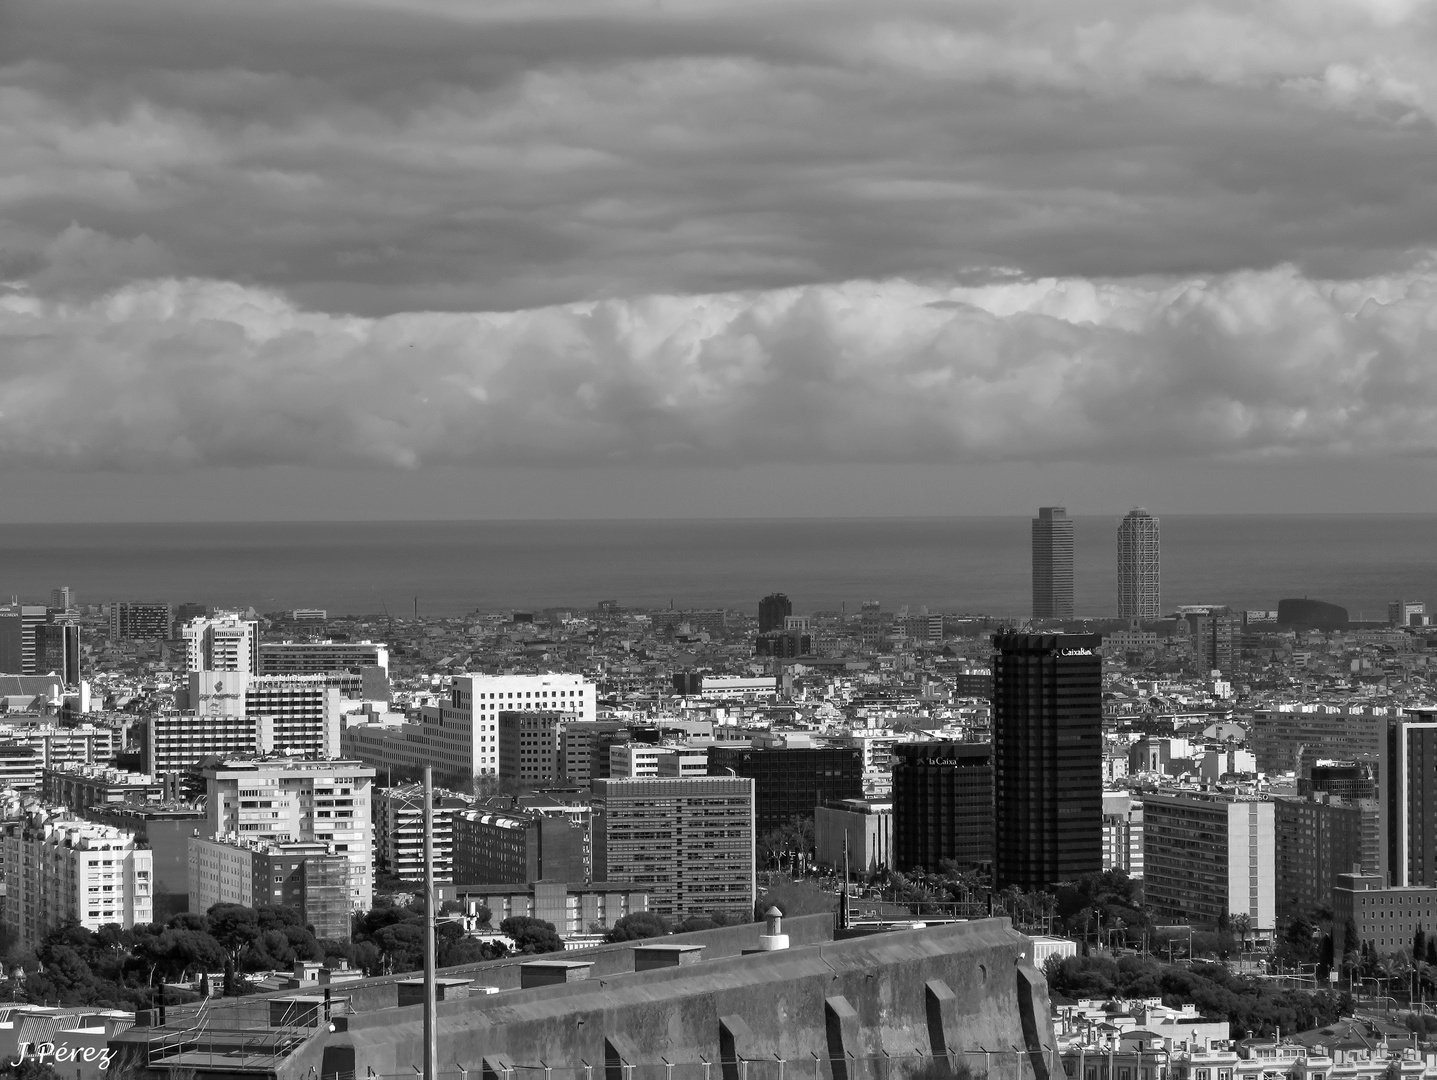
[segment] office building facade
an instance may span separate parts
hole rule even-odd
[[[1134,508],[1119,524],[1117,540],[1118,598],[1117,613],[1120,618],[1147,620],[1157,619],[1160,614],[1160,561],[1159,520],[1142,508]]]
[[[0,608],[0,672],[11,674],[28,675],[44,674],[37,667],[37,636],[41,627],[48,621],[49,613],[45,605],[13,604]]]
[[[993,859],[994,774],[992,748],[989,744],[948,742],[902,743],[893,747],[893,820],[894,868],[906,874],[917,868],[926,873],[938,873],[941,862],[953,862],[966,869],[988,868]]]
[[[1041,507],[1037,518],[1031,521],[1032,591],[1032,614],[1035,619],[1072,619],[1074,612],[1074,545],[1073,522],[1067,515],[1065,507]]]
[[[850,875],[869,876],[896,865],[893,854],[894,810],[892,802],[868,799],[840,800],[815,809],[814,838],[815,860],[841,874],[846,866]]]
[[[1334,956],[1340,959],[1348,950],[1357,951],[1364,943],[1369,944],[1377,955],[1402,954],[1409,958],[1416,933],[1419,929],[1430,935],[1437,926],[1437,886],[1388,886],[1381,875],[1349,873],[1338,875],[1333,894],[1333,934]],[[1357,934],[1358,942],[1349,941],[1347,935],[1349,920]]]
[[[560,736],[565,724],[578,719],[577,714],[557,712],[524,711],[520,712],[500,712],[498,721],[499,775],[501,779],[525,786],[551,785],[561,779],[563,764],[560,747]]]
[[[561,712],[580,722],[593,722],[596,711],[596,687],[581,676],[569,674],[535,675],[466,675],[453,678],[447,702],[422,708],[418,722],[388,729],[369,724],[351,726],[343,735],[344,751],[381,768],[391,767],[418,775],[425,765],[433,767],[436,782],[466,786],[474,777],[500,775],[499,716],[501,712]]]
[[[609,750],[612,745],[630,740],[631,734],[628,724],[618,721],[576,721],[565,724],[560,734],[560,756],[563,777],[566,782],[587,786],[592,779],[609,777]]]
[[[786,617],[792,615],[792,602],[785,594],[775,593],[766,596],[759,602],[759,633],[763,634],[783,629]]]
[[[860,799],[864,797],[862,753],[851,747],[798,748],[714,747],[709,748],[707,766],[710,777],[722,777],[730,773],[753,780],[756,827],[760,836],[787,825],[795,819],[811,817],[818,806],[847,799]]]
[[[389,650],[387,644],[370,642],[321,641],[317,642],[266,642],[258,645],[258,671],[264,675],[314,675],[340,670],[358,670],[368,667],[379,667],[387,678],[389,667]]]
[[[112,602],[109,606],[109,637],[111,641],[132,640],[166,640],[171,637],[174,621],[174,609],[170,604],[155,602]]]
[[[1340,761],[1319,759],[1313,764],[1308,775],[1298,779],[1298,791],[1301,796],[1317,795],[1336,805],[1356,808],[1360,813],[1361,836],[1360,866],[1364,874],[1380,874],[1383,866],[1383,834],[1382,806],[1376,778],[1377,764],[1370,761]]]
[[[1042,889],[1102,870],[1102,725],[1100,637],[1093,635],[998,634],[994,637],[993,746],[995,836],[993,854],[994,877],[997,888],[1015,885],[1026,890]]]
[[[594,880],[630,884],[648,894],[650,910],[671,918],[714,912],[750,917],[755,899],[754,829],[754,780],[740,776],[713,776],[683,779],[612,779],[592,781]]]
[[[1407,710],[1405,718],[1389,720],[1383,758],[1377,770],[1384,830],[1382,874],[1391,886],[1437,886],[1437,710]]]
[[[1162,920],[1212,928],[1236,915],[1246,915],[1251,930],[1270,935],[1276,924],[1276,863],[1275,807],[1271,802],[1225,795],[1152,793],[1144,795],[1144,895],[1146,906]]]
[[[203,770],[207,788],[205,836],[272,843],[323,842],[348,858],[351,868],[349,887],[351,910],[366,911],[372,906],[373,893],[371,872],[373,827],[370,798],[374,770],[357,761],[270,759],[266,760],[230,760]]]
[[[1268,773],[1295,772],[1300,776],[1309,775],[1315,763],[1322,759],[1376,762],[1384,756],[1389,721],[1400,718],[1401,710],[1396,707],[1331,705],[1319,703],[1301,703],[1256,710],[1249,724],[1249,745],[1255,755],[1257,768]]]
[[[62,678],[66,686],[74,687],[79,685],[81,674],[81,649],[78,625],[71,623],[52,623],[39,624],[35,629],[35,674],[55,674]]]

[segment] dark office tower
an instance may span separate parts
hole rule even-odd
[[[69,623],[47,623],[36,627],[36,652],[35,673],[42,675],[54,673],[61,676],[66,686],[77,686],[80,680],[80,653],[79,626]]]
[[[915,868],[936,874],[943,859],[969,868],[990,864],[993,856],[993,770],[991,745],[983,743],[930,742],[899,744],[893,748],[893,869],[906,873]]]
[[[1384,871],[1389,885],[1437,887],[1437,709],[1410,709],[1405,711],[1411,719],[1395,719],[1389,722],[1383,760],[1379,763],[1378,776],[1382,811]]]
[[[1160,577],[1159,520],[1142,508],[1134,508],[1120,523],[1117,536],[1118,617],[1131,619],[1150,620],[1158,618],[1160,611]]]
[[[1041,889],[1102,870],[1102,733],[1100,636],[1012,634],[994,635],[993,741],[995,808],[994,880],[997,888]]]
[[[714,746],[709,749],[707,768],[710,777],[732,775],[753,779],[756,829],[759,836],[789,824],[795,818],[812,817],[816,807],[832,802],[863,797],[863,766],[861,750],[843,747],[812,748],[808,747],[743,748]]]
[[[783,593],[774,593],[763,598],[759,604],[759,630],[760,634],[783,629],[785,618],[792,614],[792,601]]]
[[[0,673],[30,675],[37,674],[36,661],[36,630],[47,622],[48,612],[44,605],[16,604],[0,609]]]
[[[1074,614],[1074,551],[1073,524],[1064,507],[1042,507],[1031,525],[1033,618],[1038,619],[1071,619]]]

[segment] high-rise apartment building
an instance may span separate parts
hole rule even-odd
[[[424,856],[424,791],[422,785],[407,785],[399,787],[376,789],[372,799],[375,840],[375,870],[408,882],[423,882],[425,877]],[[442,790],[433,792],[433,852],[435,881],[448,883],[454,880],[454,837],[453,822],[456,814],[468,808],[470,800]]]
[[[36,946],[50,929],[72,921],[94,932],[110,922],[126,928],[153,921],[152,858],[150,850],[140,848],[133,833],[103,824],[60,817],[40,822],[30,819],[5,822],[0,827],[3,842],[3,873],[7,891],[3,915],[8,929],[23,946]]]
[[[1119,524],[1117,539],[1118,617],[1150,621],[1160,616],[1159,520],[1143,508],[1134,508]]]
[[[1144,795],[1144,896],[1146,905],[1164,921],[1214,927],[1226,918],[1245,914],[1252,930],[1270,934],[1276,925],[1275,869],[1276,865],[1274,804],[1270,802],[1222,794],[1160,793]]]
[[[784,593],[773,593],[762,598],[759,604],[759,633],[763,634],[771,631],[783,629],[785,618],[792,614],[792,602]]]
[[[1203,672],[1216,670],[1231,676],[1236,670],[1241,656],[1242,616],[1230,613],[1226,608],[1188,616],[1188,621],[1192,635],[1194,662],[1197,669]]]
[[[319,940],[347,941],[350,935],[351,913],[350,893],[351,865],[343,853],[332,851],[330,845],[319,842],[278,842],[192,837],[189,844],[189,911],[201,914],[219,902],[254,908],[262,905],[295,909]]]
[[[55,611],[62,612],[68,612],[76,606],[76,600],[72,589],[66,585],[51,590],[50,608]]]
[[[181,634],[186,643],[187,668],[190,672],[209,671],[258,673],[258,622],[244,619],[235,613],[217,612],[213,617],[195,618],[182,627]]]
[[[373,884],[371,873],[373,822],[371,816],[370,793],[375,770],[358,762],[341,760],[317,761],[275,758],[263,760],[231,760],[202,770],[207,783],[206,835],[269,842],[317,841],[332,845],[334,851],[347,855],[351,865],[349,890],[351,910],[366,911],[372,906]]]
[[[710,777],[732,775],[753,779],[756,828],[759,836],[780,828],[797,818],[812,817],[816,807],[840,800],[864,798],[862,752],[850,747],[781,747],[767,748],[714,746],[709,749],[707,766]]]
[[[1143,806],[1141,798],[1136,798],[1126,791],[1103,791],[1103,870],[1120,870],[1131,878],[1140,879],[1144,877],[1143,843]]]
[[[170,638],[174,622],[172,606],[168,603],[148,602],[116,602],[109,604],[109,637],[111,641],[128,640],[166,640]]]
[[[1071,619],[1074,614],[1074,544],[1073,521],[1067,516],[1066,507],[1042,507],[1031,524],[1032,568],[1032,611],[1034,619]]]
[[[1011,634],[995,635],[993,710],[994,809],[994,876],[996,888],[1015,885],[1026,890],[1045,889],[1058,882],[1070,881],[1102,869],[1102,771],[1101,638],[1096,635]]]
[[[893,868],[905,873],[919,867],[926,873],[938,873],[940,863],[947,860],[969,868],[987,867],[993,856],[993,768],[992,747],[985,743],[927,742],[897,744],[893,749]]]
[[[594,880],[632,884],[649,895],[649,910],[671,918],[713,912],[749,916],[755,900],[754,825],[754,781],[745,777],[713,776],[698,778],[662,779],[612,779],[592,781]]]

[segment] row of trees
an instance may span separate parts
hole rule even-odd
[[[200,993],[215,992],[233,996],[249,992],[248,972],[292,969],[297,960],[316,961],[337,967],[341,960],[371,976],[419,970],[423,965],[424,915],[413,907],[379,907],[355,919],[351,941],[319,940],[291,908],[219,904],[202,913],[181,913],[162,924],[142,924],[127,930],[114,923],[93,931],[73,922],[50,931],[20,964],[25,976],[0,990],[33,1002],[133,1009],[153,1007],[159,985],[201,977]],[[551,922],[516,916],[500,923],[499,932],[514,942],[512,950],[501,942],[485,942],[466,936],[460,921],[441,921],[436,929],[436,960],[441,967],[480,962],[516,953],[533,954],[562,950],[563,943]],[[170,1005],[195,1000],[198,995],[172,987],[166,994]],[[222,986],[208,987],[208,972],[224,971]],[[488,912],[480,912],[480,923],[488,923]]]
[[[1276,1030],[1299,1031],[1328,1026],[1340,1017],[1353,1013],[1353,1001],[1348,994],[1279,989],[1259,981],[1231,974],[1223,964],[1198,962],[1186,967],[1161,964],[1151,958],[1133,954],[1116,960],[1106,957],[1051,958],[1044,970],[1052,993],[1069,998],[1134,998],[1159,997],[1168,1005],[1194,1003],[1205,1017],[1227,1018],[1232,1038],[1243,1038],[1248,1030],[1260,1035],[1272,1035]]]

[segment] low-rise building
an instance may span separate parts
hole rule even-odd
[[[833,801],[815,810],[814,825],[815,859],[820,864],[840,871],[846,866],[850,874],[873,875],[892,865],[894,807],[891,802],[863,799]]]
[[[472,915],[482,906],[490,911],[490,925],[497,928],[504,919],[517,916],[536,918],[552,923],[561,935],[587,934],[593,930],[606,931],[624,916],[648,911],[647,894],[625,883],[572,883],[545,880],[519,884],[459,885],[438,887],[437,892],[441,900],[456,900]]]

